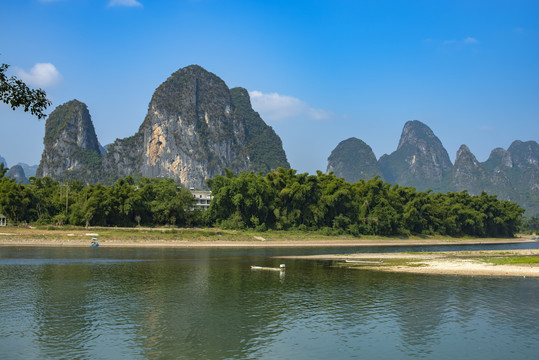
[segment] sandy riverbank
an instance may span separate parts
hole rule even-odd
[[[315,232],[272,231],[262,232],[226,230],[215,228],[196,229],[190,228],[146,228],[94,227],[90,228],[74,227],[11,227],[0,228],[0,246],[88,246],[93,238],[98,238],[100,246],[121,247],[328,247],[393,246],[483,244],[518,243],[533,241],[531,236],[504,239],[494,238],[454,238],[432,237],[393,238],[371,236],[359,238],[344,235],[338,236],[328,236]]]
[[[421,246],[444,245],[521,243],[531,241],[525,238],[505,239],[373,239],[341,239],[329,237],[322,240],[299,239],[294,237],[287,239],[275,239],[256,236],[247,239],[244,237],[237,240],[204,239],[200,240],[196,239],[184,240],[151,238],[153,239],[143,239],[139,238],[107,239],[100,238],[98,234],[91,233],[85,236],[64,236],[58,239],[48,238],[23,238],[5,233],[0,233],[0,246],[46,246],[69,247],[88,247],[93,236],[98,237],[101,247],[357,247],[380,246]]]
[[[335,261],[335,266],[341,266],[355,269],[422,274],[448,275],[483,276],[537,277],[539,277],[539,249],[527,249],[523,250],[502,250],[449,252],[431,253],[366,253],[343,255],[327,255],[293,256],[297,259],[330,260]],[[505,264],[495,264],[501,262],[510,262],[517,259],[528,263]]]

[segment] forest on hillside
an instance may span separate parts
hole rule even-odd
[[[521,229],[524,210],[517,204],[486,193],[473,197],[464,191],[457,193],[436,193],[390,184],[379,179],[349,183],[333,175],[319,172],[315,175],[299,174],[295,170],[279,168],[267,174],[244,173],[236,174],[228,171],[207,181],[213,196],[210,209],[206,211],[188,211],[194,201],[191,192],[171,179],[123,178],[108,186],[70,181],[61,183],[48,178],[31,178],[28,185],[21,184],[0,174],[0,210],[12,223],[67,224],[86,226],[135,226],[139,225],[216,226],[226,229],[284,230],[319,231],[328,235],[349,234],[356,236],[367,235],[437,235],[491,237],[511,237]]]

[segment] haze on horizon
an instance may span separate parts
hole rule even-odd
[[[328,156],[338,143],[352,136],[361,139],[371,146],[377,157],[395,150],[404,124],[409,120],[419,120],[429,126],[440,139],[453,160],[460,145],[465,143],[481,162],[497,147],[507,148],[515,140],[539,140],[539,27],[539,3],[532,1],[361,1],[277,1],[169,0],[154,2],[143,0],[22,0],[14,2],[2,1],[0,7],[0,62],[11,65],[10,72],[34,87],[44,88],[53,104],[47,112],[72,99],[77,99],[87,104],[100,142],[104,145],[134,134],[144,119],[153,92],[170,74],[187,65],[198,64],[223,79],[229,87],[241,86],[249,90],[253,106],[281,138],[291,166],[301,172],[325,171]],[[3,136],[0,145],[0,153],[11,166],[19,162],[38,164],[41,157],[45,122],[19,110],[15,111],[0,103],[0,124]]]

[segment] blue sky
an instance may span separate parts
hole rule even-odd
[[[371,146],[377,157],[395,150],[404,124],[409,120],[419,120],[427,124],[441,140],[453,161],[459,146],[465,143],[480,161],[485,161],[493,148],[500,147],[507,149],[513,140],[539,140],[539,1],[511,1],[437,0],[411,1],[357,0],[309,1],[159,0],[0,0],[0,62],[10,64],[10,74],[46,91],[53,104],[48,111],[74,98],[87,104],[100,142],[104,145],[134,134],[144,119],[153,92],[170,74],[187,65],[198,64],[222,78],[229,87],[242,86],[250,91],[254,107],[281,138],[291,166],[301,172],[325,171],[329,154],[339,142],[353,136],[361,139]],[[41,158],[45,122],[0,103],[0,153],[10,165],[20,162],[37,164]]]

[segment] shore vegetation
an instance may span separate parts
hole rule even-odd
[[[374,236],[398,236],[493,237],[506,238],[515,236],[521,227],[524,210],[515,203],[499,199],[484,192],[476,197],[464,191],[457,193],[435,193],[387,183],[378,178],[351,183],[330,173],[298,174],[295,170],[280,168],[267,174],[244,173],[236,174],[228,171],[207,181],[213,197],[209,211],[190,211],[194,200],[191,192],[172,179],[159,178],[155,179],[126,177],[118,180],[111,186],[87,184],[77,181],[58,182],[50,178],[30,178],[30,184],[25,185],[0,174],[0,211],[14,224],[24,224],[58,226],[62,225],[116,227],[216,227],[226,230],[254,231],[262,233],[269,231],[289,231],[307,234],[318,233],[325,236],[349,236],[353,237]]]

